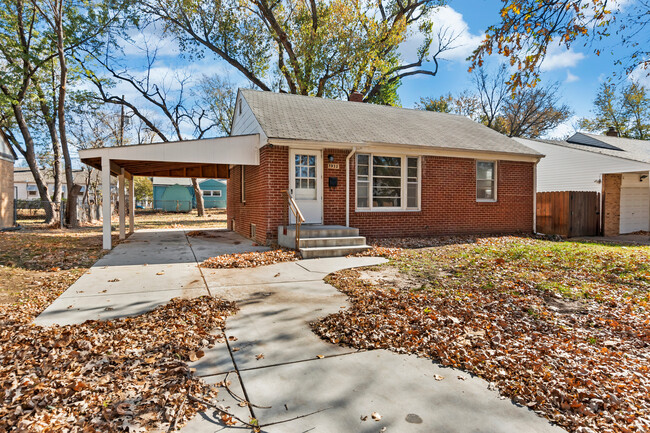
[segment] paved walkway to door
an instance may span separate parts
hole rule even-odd
[[[105,319],[140,314],[179,296],[190,297],[207,294],[237,301],[241,310],[227,321],[228,346],[218,345],[192,366],[205,381],[213,383],[228,379],[231,393],[252,402],[251,407],[240,406],[238,400],[224,389],[219,392],[220,404],[242,419],[257,418],[264,432],[279,433],[308,432],[540,432],[563,432],[524,407],[517,407],[488,388],[488,383],[459,370],[443,367],[426,359],[379,350],[359,351],[324,342],[310,330],[309,322],[349,306],[345,296],[323,281],[325,275],[340,269],[378,264],[385,260],[371,257],[313,259],[249,269],[200,269],[197,263],[218,254],[265,249],[231,232],[214,230],[207,237],[190,237],[182,230],[143,230],[136,233],[105,256],[35,320],[40,325],[80,323],[89,319]],[[226,428],[213,410],[195,416],[183,430],[189,433],[251,431],[240,426]],[[373,411],[383,416],[378,422],[371,419]]]
[[[251,269],[204,270],[209,290],[213,295],[236,301],[242,310],[228,320],[226,333],[229,338],[229,347],[217,346],[192,365],[203,379],[211,383],[231,381],[230,389],[235,396],[248,399],[254,407],[240,407],[237,399],[224,390],[220,391],[220,404],[241,419],[257,418],[264,432],[279,433],[318,432],[469,432],[549,432],[564,432],[526,408],[517,406],[488,389],[489,383],[459,370],[443,367],[426,359],[382,350],[359,351],[324,342],[310,330],[309,323],[348,306],[347,297],[322,280],[327,274],[345,268],[380,264],[384,259],[366,257],[362,258],[333,258],[306,260]],[[216,411],[207,411],[194,418],[182,431],[202,433],[246,431],[241,427],[225,427],[219,422],[220,416]],[[370,418],[374,411],[383,416],[379,422]],[[443,376],[444,380],[435,380],[436,375]]]

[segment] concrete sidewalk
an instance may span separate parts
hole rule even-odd
[[[205,380],[213,383],[228,379],[232,393],[242,398],[247,397],[254,407],[239,407],[237,399],[224,390],[220,392],[221,404],[241,419],[257,418],[264,432],[278,433],[309,432],[381,432],[391,432],[563,432],[526,408],[516,406],[508,399],[501,399],[497,392],[488,390],[488,383],[459,370],[444,367],[425,359],[379,350],[362,352],[324,342],[310,330],[309,323],[348,306],[345,296],[323,281],[327,274],[340,269],[378,264],[385,260],[374,258],[331,258],[278,264],[254,269],[207,270],[204,275],[212,295],[237,301],[241,309],[236,316],[228,319],[226,335],[231,339],[230,348],[218,346],[192,365]],[[243,431],[242,427],[224,427],[217,412],[209,411],[199,415],[184,428],[184,432]],[[379,422],[371,420],[372,411],[383,416]],[[440,382],[435,375],[444,376]]]

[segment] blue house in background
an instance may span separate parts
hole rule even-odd
[[[153,177],[153,209],[170,210],[170,206],[185,212],[189,206],[189,200],[191,200],[191,207],[196,208],[196,200],[193,187],[189,178],[175,178]],[[205,208],[226,209],[227,203],[227,185],[225,181],[220,181],[213,179],[199,179],[199,186],[202,192],[204,201]],[[170,196],[170,191],[174,185],[180,185],[186,188],[190,194],[188,198],[184,193],[182,199],[173,206],[169,204],[169,200],[164,200]],[[181,196],[178,194],[174,194],[174,197]]]

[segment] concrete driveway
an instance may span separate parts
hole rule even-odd
[[[197,264],[220,253],[265,250],[228,231],[210,230],[207,236],[189,237],[184,230],[145,230],[137,232],[98,262],[35,320],[40,325],[80,323],[89,319],[105,319],[140,314],[177,297],[193,297],[207,294],[237,301],[241,310],[227,321],[228,345],[218,345],[193,365],[197,374],[210,384],[227,380],[231,385],[219,393],[219,404],[243,420],[257,419],[263,431],[272,433],[315,432],[563,432],[527,409],[517,406],[488,389],[488,383],[456,369],[445,368],[426,359],[383,351],[358,351],[324,342],[311,332],[309,322],[349,306],[345,296],[323,281],[326,275],[339,269],[380,264],[384,259],[370,257],[313,259],[249,269],[200,269]],[[251,431],[241,426],[228,427],[221,424],[219,413],[209,410],[198,415],[185,426],[184,432]],[[250,406],[239,406],[240,398],[251,402]],[[371,419],[373,411],[381,415],[379,422]]]
[[[269,248],[254,245],[250,241],[230,231],[214,229],[185,230],[181,229],[139,230],[98,261],[34,320],[36,324],[44,326],[56,324],[62,325],[82,323],[87,320],[110,319],[142,314],[168,302],[175,297],[189,298],[210,294],[198,265],[207,258],[222,254],[253,251],[265,251]],[[192,231],[203,231],[207,236],[190,237],[186,234]]]

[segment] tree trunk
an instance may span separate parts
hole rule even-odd
[[[191,179],[196,199],[196,203],[197,211],[198,216],[203,216],[205,215],[204,204],[203,196],[196,178]]]
[[[68,195],[68,199],[66,203],[66,214],[68,226],[72,228],[78,227],[77,212],[76,206],[77,202],[76,198],[71,197],[74,185],[73,169],[67,140],[65,112],[65,104],[67,85],[67,66],[64,48],[63,9],[63,5],[61,1],[57,3],[59,10],[55,11],[56,35],[57,39],[56,43],[59,62],[60,73],[59,94],[58,98],[57,111],[59,131],[59,136],[65,164],[65,173]]]
[[[54,211],[51,199],[49,196],[47,186],[45,183],[37,162],[34,147],[34,142],[23,114],[21,106],[16,104],[13,108],[14,115],[25,144],[25,153],[23,154],[33,175],[45,213],[45,223],[50,224],[55,220]]]

